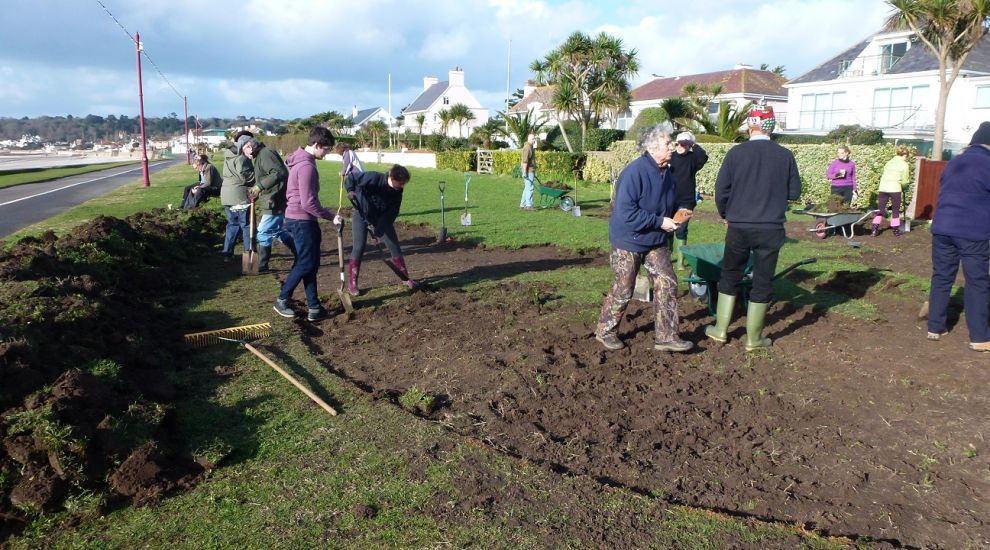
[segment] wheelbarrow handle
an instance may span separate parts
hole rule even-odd
[[[775,275],[771,280],[775,280],[798,268],[799,267],[817,262],[817,258],[806,258],[786,268],[780,272]]]

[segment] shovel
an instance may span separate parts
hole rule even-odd
[[[350,295],[345,288],[345,272],[343,254],[343,222],[340,225],[336,226],[339,264],[340,270],[340,285],[337,291],[338,295],[348,317],[353,313],[353,305]],[[340,188],[338,202],[338,216],[342,207],[342,201],[344,177],[341,176]]]
[[[245,250],[242,254],[242,274],[259,274],[259,256],[255,249],[256,248],[255,239],[255,199],[252,197],[249,209],[249,242],[245,243]]]
[[[440,194],[441,214],[441,226],[438,233],[437,244],[444,243],[447,238],[447,229],[445,225],[444,195],[445,187],[445,181],[440,180],[438,186]]]
[[[460,222],[462,226],[472,226],[471,215],[468,209],[468,193],[471,176],[469,173],[465,173],[465,202],[464,211],[460,217]]]
[[[573,173],[574,179],[574,187],[573,191],[572,196],[574,200],[574,205],[571,212],[574,217],[581,217],[581,207],[577,204],[576,193],[577,192],[579,171],[575,170]]]

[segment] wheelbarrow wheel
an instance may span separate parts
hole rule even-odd
[[[691,282],[688,284],[690,295],[699,300],[703,300],[709,294],[709,284],[702,282]],[[693,270],[689,275],[688,279],[693,279],[695,276]]]
[[[815,236],[820,239],[825,239],[828,233],[828,227],[825,221],[819,221],[815,226]]]
[[[560,209],[566,212],[570,212],[573,208],[575,204],[574,199],[568,196],[565,196],[560,199]]]

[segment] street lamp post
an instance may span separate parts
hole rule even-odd
[[[147,154],[147,147],[143,98],[143,88],[142,79],[141,60],[142,46],[139,33],[135,33],[135,37],[137,61],[137,70],[139,93],[139,111],[140,115],[139,119],[141,135],[142,161],[143,187],[150,187],[149,170]]]

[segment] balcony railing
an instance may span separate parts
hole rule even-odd
[[[888,73],[903,56],[885,55],[878,55],[876,56],[863,56],[848,60],[843,60],[839,62],[839,77],[851,77],[876,76]]]

